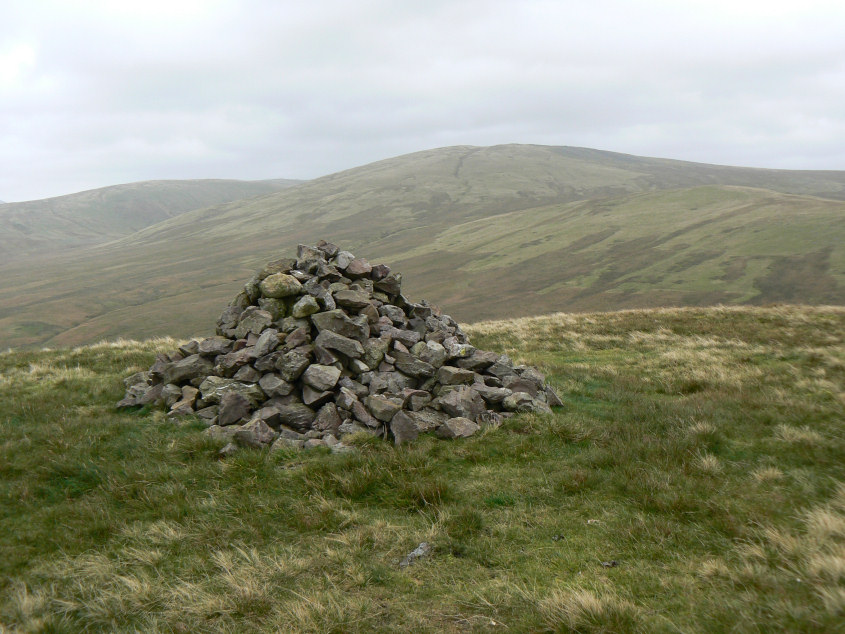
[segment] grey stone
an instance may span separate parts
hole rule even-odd
[[[276,273],[288,273],[296,264],[296,260],[292,258],[282,258],[270,262],[263,267],[258,277],[262,280]]]
[[[225,330],[233,329],[237,324],[238,319],[243,309],[242,307],[234,305],[229,305],[223,312],[217,322],[218,328]]]
[[[249,365],[245,365],[238,370],[232,377],[235,380],[247,383],[256,383],[262,376],[260,372],[259,372]]]
[[[350,371],[355,375],[359,375],[370,370],[369,366],[363,361],[359,359],[351,359],[348,364]]]
[[[191,340],[185,344],[181,345],[178,349],[181,354],[186,357],[199,353],[199,344],[196,340]]]
[[[535,401],[530,394],[526,392],[518,391],[505,398],[502,403],[504,409],[511,412],[526,412],[535,411],[536,407]]]
[[[293,306],[291,309],[291,315],[295,318],[304,318],[320,311],[320,306],[318,303],[316,298],[311,295],[303,295]]]
[[[230,379],[213,376],[209,376],[200,384],[199,388],[202,399],[207,404],[214,404],[219,403],[224,395],[231,392],[237,393],[247,398],[252,406],[256,406],[265,400],[265,395],[259,386],[254,384],[246,384]]]
[[[481,428],[478,424],[471,420],[463,417],[455,417],[448,420],[435,431],[436,435],[440,438],[450,439],[455,438],[468,437],[477,432]]]
[[[338,433],[341,434],[341,437],[348,435],[364,432],[367,433],[371,433],[371,430],[352,421],[345,421],[340,425],[338,429]]]
[[[267,396],[271,398],[276,397],[288,396],[293,391],[294,386],[277,375],[272,373],[265,374],[259,379],[258,384]]]
[[[427,407],[415,412],[405,412],[414,422],[420,433],[432,431],[444,423],[450,416],[445,412]]]
[[[430,403],[432,399],[431,393],[425,390],[406,388],[401,393],[403,400],[403,407],[412,411],[416,411],[420,410]]]
[[[342,376],[338,383],[339,386],[349,389],[353,393],[359,398],[362,398],[369,394],[369,389],[363,384],[348,377]]]
[[[234,436],[234,440],[241,446],[253,448],[261,448],[269,445],[275,440],[276,435],[270,427],[261,419],[253,419],[235,431]]]
[[[281,331],[287,333],[291,333],[300,328],[304,328],[307,330],[310,326],[310,322],[306,319],[299,319],[289,316],[277,323]]]
[[[302,291],[302,285],[297,279],[290,275],[283,273],[275,273],[262,280],[259,286],[262,294],[266,297],[273,298],[282,298],[297,295]]]
[[[366,341],[369,336],[369,327],[366,320],[362,321],[354,320],[349,317],[340,309],[335,309],[315,314],[310,317],[311,321],[320,333],[327,330],[352,339],[362,342]]]
[[[342,421],[338,413],[337,407],[335,403],[329,402],[322,406],[317,413],[316,417],[313,422],[313,427],[318,430],[325,431],[332,431],[337,429],[340,425]]]
[[[382,331],[383,333],[388,335],[395,341],[401,342],[405,346],[409,348],[418,342],[422,340],[422,335],[418,332],[410,330],[404,330],[391,326]]]
[[[228,353],[232,350],[233,342],[227,338],[219,336],[215,336],[201,341],[198,346],[198,351],[200,355],[210,357],[215,357],[219,355]]]
[[[439,382],[444,385],[457,385],[462,384],[466,385],[474,383],[475,377],[475,373],[469,370],[445,365],[437,370],[436,377]]]
[[[371,302],[359,310],[359,314],[366,317],[367,321],[370,325],[376,324],[378,321],[380,316],[379,315],[378,310],[372,302]]]
[[[303,403],[292,402],[292,403],[276,406],[279,416],[280,423],[301,431],[309,429],[316,416],[314,410],[310,408]]]
[[[443,344],[447,352],[447,360],[470,358],[476,349],[472,346],[468,344],[459,342],[453,338],[447,338]]]
[[[556,393],[550,386],[545,386],[544,391],[546,396],[547,404],[551,407],[560,407],[564,405],[562,401]]]
[[[419,559],[427,556],[431,553],[432,547],[428,542],[421,542],[419,546],[409,553],[399,564],[400,568],[405,568],[412,564]]]
[[[501,379],[509,375],[514,375],[515,373],[512,361],[505,355],[501,355],[498,361],[487,368],[486,373]]]
[[[338,291],[333,294],[335,301],[339,306],[343,306],[355,310],[359,310],[370,305],[370,296],[366,292],[347,289],[345,290]]]
[[[383,291],[390,296],[395,296],[400,294],[402,277],[400,273],[391,273],[382,279],[375,282],[375,288]]]
[[[217,406],[208,406],[203,408],[196,411],[196,415],[201,419],[208,422],[215,421],[215,425],[219,409]]]
[[[321,239],[315,244],[316,248],[323,252],[325,256],[329,258],[333,257],[337,254],[339,250],[338,246],[334,244]]]
[[[489,367],[498,361],[499,355],[494,352],[484,351],[475,349],[469,357],[459,359],[455,362],[458,367],[475,371],[481,371]]]
[[[383,395],[370,395],[365,400],[367,408],[375,418],[384,422],[389,422],[393,417],[402,407],[402,401],[399,399],[390,398]]]
[[[123,380],[124,385],[127,389],[135,385],[142,385],[146,387],[149,383],[150,377],[150,373],[146,371],[140,371],[142,372],[137,372],[128,377]]]
[[[228,392],[221,397],[218,418],[218,424],[221,426],[226,426],[238,423],[249,415],[252,410],[249,400],[241,394],[234,392]]]
[[[431,365],[418,359],[409,353],[404,352],[394,351],[395,367],[401,372],[407,375],[415,377],[430,377],[434,375],[436,369]]]
[[[211,374],[213,367],[212,362],[208,359],[197,354],[195,354],[167,366],[163,373],[163,379],[165,383],[169,383],[178,384],[190,381],[192,379],[197,378]]]
[[[334,353],[319,346],[315,345],[314,348],[314,352],[315,362],[322,365],[333,365],[339,361],[339,357]]]
[[[316,438],[312,438],[304,441],[304,449],[313,449],[319,447],[325,447],[326,443],[321,439]]]
[[[315,344],[327,349],[335,350],[348,357],[360,359],[364,353],[363,347],[359,341],[344,336],[330,330],[322,330],[315,340]]]
[[[279,431],[280,437],[297,440],[305,440],[305,435],[301,433],[295,431],[287,427],[280,426]]]
[[[375,428],[380,425],[379,421],[373,417],[363,404],[359,401],[354,401],[352,411],[354,418],[368,427]]]
[[[518,376],[513,375],[511,376],[507,376],[502,380],[503,386],[515,393],[521,392],[529,394],[532,398],[536,398],[540,391],[540,387],[534,381],[528,380]]]
[[[155,400],[161,400],[167,409],[171,407],[182,398],[182,389],[178,386],[171,383],[155,386],[145,391],[143,395],[137,399],[137,404],[142,405],[148,404],[153,402],[151,398],[155,397]],[[158,388],[158,393],[156,396],[154,388]]]
[[[299,244],[297,247],[297,263],[318,260],[324,260],[326,256],[325,252],[317,247],[313,247],[309,245]]]
[[[480,396],[469,387],[461,386],[438,398],[439,403],[441,408],[453,417],[461,417],[473,420],[486,409],[484,402]]]
[[[399,411],[393,417],[390,422],[390,428],[393,435],[395,444],[398,445],[416,440],[419,434],[419,430],[414,420],[404,411]]]
[[[317,409],[326,403],[332,400],[334,395],[331,391],[324,391],[316,390],[308,385],[304,385],[302,389],[302,400],[305,404],[314,409]]]
[[[220,356],[216,357],[216,368],[219,368],[219,372],[227,376],[232,376],[239,368],[248,364],[252,359],[252,349],[246,348],[242,348]]]
[[[421,360],[431,365],[435,368],[440,368],[446,360],[447,354],[446,350],[441,344],[434,341],[427,341],[425,342],[420,342],[423,346],[417,355]]]
[[[225,458],[235,454],[239,451],[239,446],[232,442],[227,443],[218,453],[219,457]]]
[[[358,399],[357,395],[351,390],[345,387],[341,387],[335,401],[338,407],[351,411],[353,405]]]
[[[408,388],[416,388],[416,379],[398,372],[392,372],[383,372],[373,373],[370,380],[369,393],[376,394],[387,392],[393,394],[397,394]]]
[[[311,339],[309,332],[310,328],[300,326],[286,334],[284,341],[284,348],[286,351],[290,351],[296,348],[310,343]]]
[[[306,369],[302,375],[302,381],[317,390],[324,391],[332,389],[336,384],[341,374],[341,370],[336,367],[326,365],[312,364]]]
[[[277,321],[284,318],[288,313],[288,304],[282,299],[260,297],[257,302],[260,309],[270,313],[274,321]]]
[[[378,308],[379,315],[388,317],[394,325],[400,327],[405,326],[409,323],[407,317],[402,309],[396,306],[389,304],[385,304]]]
[[[348,266],[355,258],[354,254],[347,251],[339,251],[334,258],[333,263],[337,268],[341,270],[345,270]]]
[[[183,386],[180,393],[181,398],[170,407],[170,415],[180,416],[194,413],[194,406],[196,402],[199,391],[198,389],[191,386]]]
[[[299,378],[309,365],[309,359],[305,356],[295,351],[290,351],[277,360],[276,366],[282,378],[288,382],[292,382]]]
[[[270,448],[271,452],[282,450],[299,449],[304,449],[305,440],[300,440],[281,437],[274,442]]]
[[[249,333],[260,334],[263,330],[271,325],[273,321],[272,313],[250,306],[242,312],[239,321],[234,333],[237,338],[245,338]]]
[[[227,427],[222,427],[218,425],[213,425],[203,430],[205,434],[216,440],[231,441],[238,428],[233,426]]]
[[[276,368],[276,364],[285,352],[278,350],[277,351],[259,358],[254,361],[252,365],[257,370],[262,373],[273,372]]]
[[[533,383],[538,386],[541,390],[545,384],[545,379],[544,375],[534,368],[529,367],[522,370],[520,377],[524,380],[529,381]]]
[[[471,387],[474,391],[481,395],[486,402],[492,405],[496,405],[500,404],[509,396],[513,393],[512,390],[505,388],[491,387],[484,384],[476,383]]]
[[[273,352],[279,345],[279,334],[277,330],[272,328],[267,328],[260,335],[254,346],[252,354],[253,358],[263,357]]]
[[[372,267],[367,260],[360,258],[353,258],[347,265],[345,271],[348,276],[354,278],[361,277],[369,275],[372,270]]]
[[[371,279],[375,281],[379,281],[383,279],[389,275],[390,271],[389,267],[383,264],[379,264],[377,265],[373,265],[370,275]]]

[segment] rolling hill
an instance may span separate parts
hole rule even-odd
[[[285,180],[261,181],[211,180],[170,180],[148,181],[118,185],[41,200],[4,204],[0,212],[0,264],[19,257],[98,243],[130,235],[135,231],[190,210],[276,192],[298,182]]]
[[[580,148],[511,145],[482,148],[461,146],[426,151],[390,159],[320,178],[262,197],[192,210],[143,228],[126,238],[50,257],[24,258],[0,267],[0,346],[77,344],[121,336],[188,335],[208,332],[222,307],[262,262],[293,252],[297,243],[325,238],[375,261],[382,261],[405,274],[405,288],[411,297],[430,299],[462,321],[541,314],[561,310],[594,310],[673,305],[798,303],[845,304],[845,172],[810,172],[737,168],[631,156]]]

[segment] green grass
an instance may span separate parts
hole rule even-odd
[[[522,415],[469,439],[449,442],[426,438],[400,449],[375,439],[357,439],[355,455],[246,451],[222,461],[198,423],[173,424],[156,411],[117,414],[111,406],[122,394],[121,377],[150,364],[156,349],[173,349],[173,340],[0,354],[0,629],[28,632],[129,631],[194,632],[249,631],[520,631],[579,632],[842,631],[845,603],[845,309],[777,307],[664,310],[554,316],[468,326],[474,343],[541,367],[567,403],[551,416]],[[434,545],[432,554],[403,569],[398,562],[424,540]]]
[[[270,195],[194,210],[163,220],[114,242],[58,254],[41,247],[35,257],[17,257],[0,266],[0,347],[79,345],[115,337],[187,336],[206,333],[224,306],[260,266],[273,259],[295,255],[296,244],[328,239],[372,261],[387,263],[404,274],[404,291],[410,298],[431,300],[463,322],[551,313],[670,306],[786,303],[820,305],[845,303],[845,172],[808,172],[731,168],[642,158],[567,148],[513,145],[487,148],[451,147],[394,158],[314,180]]]

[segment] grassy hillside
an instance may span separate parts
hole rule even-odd
[[[121,378],[150,364],[157,349],[173,349],[172,339],[0,355],[0,630],[28,632],[129,631],[454,632],[476,631],[623,632],[833,632],[842,630],[845,520],[845,307],[669,309],[542,317],[468,326],[473,343],[539,366],[566,401],[550,416],[522,415],[470,439],[449,442],[424,439],[409,448],[358,438],[356,454],[244,452],[223,461],[197,422],[175,425],[156,412],[116,413],[112,405],[123,393]],[[403,569],[398,562],[422,541],[433,543],[433,554]]]
[[[0,263],[9,262],[28,254],[45,255],[65,248],[98,243],[130,235],[140,229],[190,210],[276,192],[297,182],[279,179],[271,181],[208,180],[148,181],[113,186],[42,200],[5,204],[0,211]]]
[[[404,156],[321,178],[268,196],[188,212],[146,228],[116,242],[52,258],[24,259],[0,267],[0,346],[79,344],[117,336],[146,337],[207,332],[224,305],[264,261],[293,253],[296,245],[326,238],[362,256],[387,263],[405,274],[405,288],[410,297],[430,299],[463,321],[539,314],[560,310],[604,310],[633,307],[781,302],[845,304],[845,202],[821,195],[843,197],[845,172],[795,172],[719,167],[577,149],[534,146],[499,146],[490,148],[452,147]]]

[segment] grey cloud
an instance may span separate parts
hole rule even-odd
[[[583,145],[626,152],[712,162],[779,167],[845,169],[845,40],[845,11],[835,3],[754,3],[755,12],[725,1],[677,3],[497,1],[419,2],[218,2],[144,3],[126,1],[111,8],[70,8],[62,2],[19,3],[0,24],[0,199],[9,200],[43,197],[112,183],[153,178],[233,177],[237,178],[312,177],[401,153],[452,144],[533,143]],[[32,47],[36,61],[15,67],[8,59],[13,46]]]

